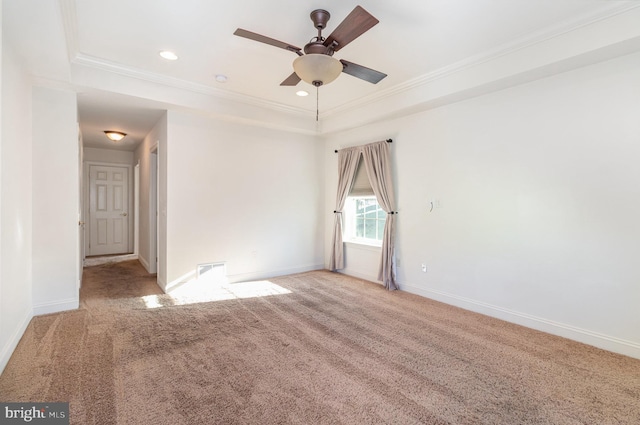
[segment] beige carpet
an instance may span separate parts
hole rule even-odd
[[[197,297],[184,293],[178,299],[164,295],[136,261],[85,268],[81,310],[34,318],[0,379],[0,401],[70,401],[72,424],[469,424],[640,424],[640,361],[527,329],[402,292],[388,292],[376,284],[324,271],[275,278],[254,285],[234,284],[208,291],[209,302],[195,303]]]

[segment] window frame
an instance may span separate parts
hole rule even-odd
[[[344,225],[343,238],[345,242],[361,245],[376,247],[382,247],[384,232],[384,227],[386,223],[387,214],[379,204],[375,195],[351,195],[347,197],[344,209]],[[358,200],[373,200],[377,206],[375,219],[368,218],[368,220],[375,220],[376,235],[379,239],[356,236],[358,227],[356,223],[358,217],[356,212]],[[362,233],[366,232],[366,223],[363,223]],[[383,215],[381,219],[380,215],[381,211]],[[380,224],[382,224],[382,230],[380,230]],[[362,214],[368,214],[366,212]],[[362,217],[366,220],[367,218]]]

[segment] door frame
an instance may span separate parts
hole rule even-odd
[[[149,242],[149,263],[148,272],[152,274],[158,272],[159,262],[159,214],[160,210],[159,205],[159,179],[160,173],[159,142],[155,142],[149,149]]]
[[[133,165],[129,163],[101,162],[96,161],[84,161],[84,201],[85,222],[89,223],[91,219],[90,210],[90,178],[89,174],[91,165],[92,166],[122,167],[127,169],[128,177],[128,186],[127,190],[128,196],[128,211],[134,211],[134,202]],[[127,252],[133,252],[134,242],[134,214],[128,214],[128,224],[129,228],[127,244]],[[90,234],[91,230],[90,225],[85,228],[84,247],[84,253],[89,252],[88,248],[90,240]]]
[[[82,285],[84,262],[86,256],[85,233],[85,215],[84,210],[85,204],[84,187],[85,183],[84,178],[84,154],[83,137],[79,123],[77,123],[78,141],[78,177],[79,181],[78,192],[79,209],[78,214],[79,235],[78,240],[78,264],[77,266],[79,274],[78,279],[77,288],[79,291]]]

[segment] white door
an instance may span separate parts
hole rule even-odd
[[[129,253],[128,243],[129,239],[128,194],[129,190],[128,181],[128,167],[89,165],[89,172],[90,187],[89,212],[90,237],[87,255],[103,255]]]

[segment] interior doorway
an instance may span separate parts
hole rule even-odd
[[[149,198],[149,268],[148,269],[149,273],[157,273],[158,267],[158,199],[159,201],[158,192],[159,188],[158,181],[158,160],[158,147],[157,144],[150,149],[149,168],[150,171]]]
[[[87,238],[86,256],[99,256],[132,253],[129,235],[131,224],[131,219],[129,215],[130,205],[130,167],[125,165],[88,164],[89,201],[88,210],[88,222],[89,226]]]

